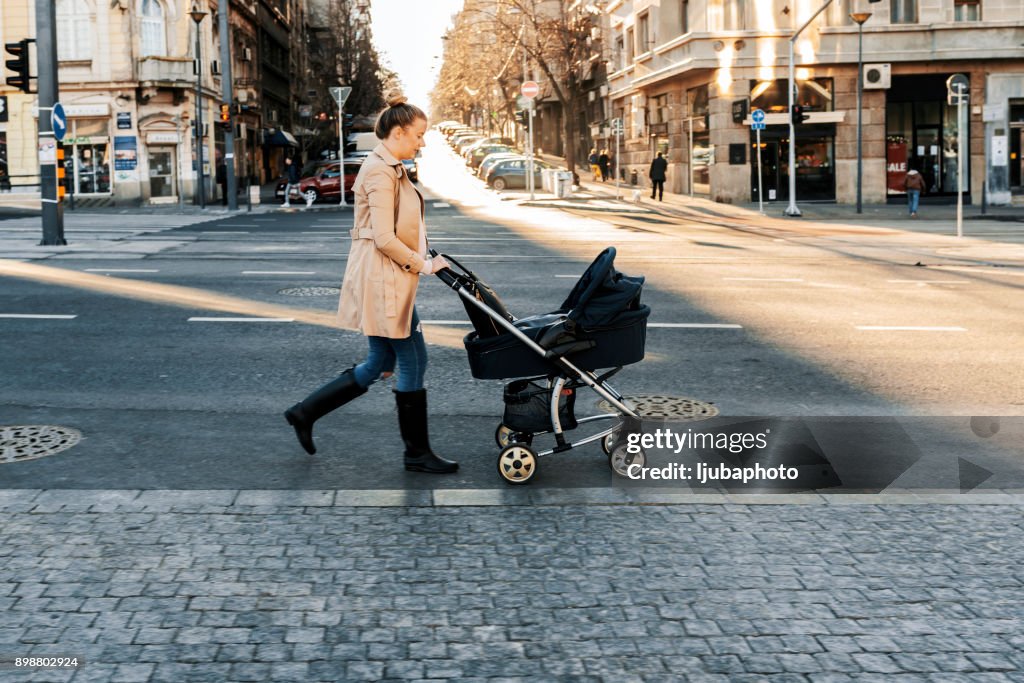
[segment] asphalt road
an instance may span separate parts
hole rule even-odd
[[[653,308],[644,362],[626,368],[612,383],[625,395],[662,394],[712,402],[723,415],[806,419],[819,443],[862,437],[861,452],[886,448],[911,457],[903,483],[956,489],[958,457],[990,473],[984,486],[1023,487],[1019,461],[1024,409],[1022,271],[1012,263],[994,263],[983,242],[952,247],[933,235],[744,218],[727,211],[678,215],[583,204],[569,210],[519,205],[480,188],[443,149],[433,148],[422,162],[431,245],[461,260],[494,286],[511,310],[520,317],[556,309],[590,260],[606,246],[617,247],[619,270],[648,277],[643,300]],[[1,467],[0,485],[12,488],[432,488],[440,479],[401,472],[400,446],[389,383],[382,382],[363,398],[317,424],[318,456],[305,456],[281,417],[282,410],[365,354],[363,338],[328,324],[338,295],[293,296],[289,288],[338,288],[345,265],[352,211],[320,210],[245,214],[177,225],[147,216],[98,218],[78,239],[81,250],[33,250],[13,220],[0,225],[0,255],[24,262],[19,276],[2,275],[2,315],[73,315],[68,319],[0,318],[0,424],[52,424],[74,426],[85,438],[63,454]],[[446,488],[497,487],[493,434],[502,412],[502,382],[472,380],[460,339],[469,328],[458,297],[433,278],[424,278],[417,302],[431,345],[427,377],[435,446],[464,465],[458,476],[443,478]],[[597,446],[545,459],[539,485],[596,487],[615,483]],[[998,431],[979,435],[970,418],[1002,416]],[[593,412],[597,396],[583,394],[577,412]]]

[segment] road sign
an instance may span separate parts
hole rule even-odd
[[[352,87],[345,86],[343,87],[330,87],[329,91],[331,95],[335,100],[340,108],[342,107],[351,93]]]
[[[969,103],[969,81],[966,75],[958,73],[951,76],[946,80],[947,90],[947,101],[949,105],[956,105],[962,100],[965,104]]]
[[[620,136],[623,132],[623,122],[621,118],[615,118],[611,120],[611,125],[612,133]]]
[[[517,109],[522,110],[528,110],[534,108],[534,101],[532,98],[528,98],[524,96],[519,96],[516,101]]]
[[[765,112],[760,109],[753,109],[750,114],[751,120],[756,124],[764,124],[765,118]]]
[[[521,92],[522,96],[531,99],[536,97],[540,92],[540,86],[534,81],[525,81],[521,87]]]
[[[55,102],[51,111],[51,126],[56,140],[61,141],[65,137],[67,130],[67,119],[65,111],[60,102]]]

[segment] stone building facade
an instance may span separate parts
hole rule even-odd
[[[960,179],[958,165],[959,130],[956,107],[948,104],[946,81],[952,74],[964,74],[969,80],[970,102],[964,109],[967,151],[966,200],[980,203],[985,185],[989,203],[1005,204],[1024,189],[1024,3],[1017,0],[834,0],[794,41],[796,102],[805,106],[809,120],[796,127],[797,198],[853,203],[856,199],[858,27],[850,13],[871,12],[863,27],[863,199],[870,203],[900,200],[905,171],[913,166],[924,175],[932,197],[955,197]],[[651,159],[661,150],[670,162],[666,190],[729,202],[757,201],[757,159],[760,151],[764,200],[788,201],[790,117],[787,98],[790,36],[825,3],[815,0],[613,0],[604,5],[609,114],[625,123],[620,158],[624,178],[644,184]],[[757,107],[767,114],[759,150],[756,146],[749,112]],[[597,145],[615,148],[608,121],[593,121]]]

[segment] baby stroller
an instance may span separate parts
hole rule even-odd
[[[614,473],[625,476],[630,465],[645,465],[644,452],[628,453],[625,435],[639,431],[639,416],[607,381],[625,366],[643,360],[649,307],[639,303],[644,277],[630,277],[614,270],[615,248],[608,247],[590,264],[559,309],[550,313],[518,319],[511,315],[491,288],[450,256],[443,256],[456,270],[444,269],[436,273],[442,281],[460,295],[475,329],[464,338],[472,375],[478,379],[517,379],[504,387],[505,416],[496,429],[495,440],[501,449],[497,464],[499,475],[510,484],[526,484],[536,475],[539,459],[599,440]],[[574,413],[576,391],[586,385],[606,401],[616,412],[577,418]],[[582,424],[613,419],[614,425],[574,442],[568,441],[564,433]],[[535,435],[553,433],[555,445],[545,451],[532,446]]]

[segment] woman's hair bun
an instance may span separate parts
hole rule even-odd
[[[387,102],[389,107],[395,107],[404,104],[408,102],[408,98],[402,95],[395,95],[390,98]]]

